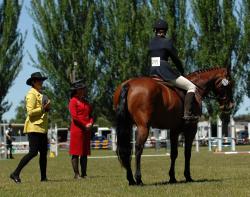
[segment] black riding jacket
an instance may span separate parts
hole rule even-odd
[[[156,36],[150,41],[149,46],[149,54],[150,58],[155,57],[160,57],[161,62],[162,61],[166,61],[167,62],[169,57],[171,58],[177,68],[179,72],[183,75],[184,71],[183,65],[177,54],[177,50],[175,48],[171,39],[168,39],[164,37]]]

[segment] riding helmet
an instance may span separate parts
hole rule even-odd
[[[160,19],[156,21],[154,25],[154,30],[163,29],[161,30],[166,30],[167,32],[168,28],[168,25],[166,21],[161,19]]]

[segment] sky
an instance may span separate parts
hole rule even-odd
[[[27,32],[27,36],[24,45],[24,57],[22,61],[22,69],[18,76],[15,80],[12,87],[10,88],[5,100],[8,100],[12,105],[11,109],[3,115],[3,120],[10,120],[10,119],[15,117],[15,110],[18,105],[24,98],[30,87],[26,85],[26,80],[30,77],[31,73],[38,71],[40,71],[38,69],[33,67],[30,59],[29,54],[36,60],[37,58],[35,46],[36,42],[35,38],[33,37],[33,33],[32,26],[34,23],[28,12],[28,8],[30,7],[30,2],[29,0],[25,0],[23,5],[18,27],[20,31],[24,34],[26,32]],[[250,99],[245,96],[239,110],[236,115],[242,114],[246,114],[250,113]]]

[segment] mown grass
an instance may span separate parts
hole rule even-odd
[[[89,159],[88,166],[88,173],[89,179],[74,180],[69,156],[67,152],[60,152],[58,158],[48,158],[48,177],[50,181],[45,183],[41,183],[39,174],[38,157],[31,161],[22,172],[21,176],[22,180],[22,184],[16,184],[9,179],[9,175],[17,165],[22,155],[15,155],[15,160],[0,160],[0,197],[8,196],[12,197],[45,196],[59,197],[68,196],[92,196],[90,197],[109,196],[115,197],[126,196],[132,197],[141,196],[145,197],[164,196],[222,196],[250,196],[250,155],[216,155],[212,152],[208,152],[206,148],[202,148],[199,153],[193,152],[191,163],[191,173],[196,182],[190,183],[185,183],[183,173],[184,164],[183,149],[179,147],[179,155],[176,165],[176,176],[178,183],[173,185],[166,182],[169,178],[168,173],[170,162],[170,156],[160,157],[142,157],[142,176],[145,186],[141,187],[132,186],[128,186],[125,175],[125,171],[121,167],[116,158],[104,159]],[[113,151],[92,151],[92,156],[101,155],[114,155]],[[153,149],[147,149],[143,154],[159,154],[166,153],[164,149],[157,151]],[[250,146],[236,147],[239,149],[250,150]],[[132,162],[134,164],[134,158]]]

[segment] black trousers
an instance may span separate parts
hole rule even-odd
[[[47,134],[32,132],[34,133],[28,133],[29,149],[29,153],[24,156],[21,160],[13,174],[19,176],[20,173],[24,166],[26,166],[31,159],[35,157],[38,153],[39,152],[40,153],[39,164],[40,166],[41,180],[46,178],[47,159],[48,144],[47,135]]]
[[[12,155],[12,143],[10,142],[9,144],[7,141],[7,159],[10,158],[14,157]]]

